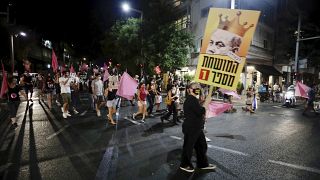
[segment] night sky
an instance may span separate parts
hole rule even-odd
[[[40,34],[43,38],[55,41],[62,40],[73,43],[81,52],[94,48],[100,48],[92,42],[98,38],[113,25],[114,21],[127,15],[121,11],[121,0],[71,0],[73,1],[65,0],[35,1],[15,0],[14,4],[16,21],[18,25],[25,26],[33,31]],[[136,8],[139,8],[139,0],[129,0],[130,4]]]
[[[25,26],[29,29],[41,35],[44,39],[48,39],[53,41],[62,40],[72,43],[80,50],[80,52],[86,53],[88,49],[99,48],[97,42],[103,33],[109,29],[114,24],[115,20],[129,16],[121,11],[121,0],[44,0],[40,1],[30,0],[11,0],[14,6],[15,15],[17,25]],[[308,15],[310,20],[320,23],[318,16],[317,8],[319,8],[319,0],[297,0],[302,2],[300,5],[307,9],[310,14]],[[127,0],[133,7],[139,9],[140,5],[139,4],[141,0]],[[3,5],[8,4],[9,0],[1,0],[2,12],[3,10]],[[133,14],[133,16],[139,17],[139,15]]]

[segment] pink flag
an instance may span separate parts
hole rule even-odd
[[[310,87],[309,87],[304,84],[300,82],[297,82],[295,88],[295,96],[299,96],[301,97],[308,98],[308,92],[310,89]]]
[[[71,65],[70,69],[70,73],[75,73],[75,71],[73,65]]]
[[[0,98],[3,97],[3,96],[8,89],[7,77],[6,72],[5,73],[3,62],[2,65],[2,78],[3,76],[1,90],[0,94]]]
[[[232,104],[220,102],[212,101],[211,103],[210,101],[208,108],[206,112],[206,118],[216,117],[217,116],[221,114],[227,110],[231,108],[232,108],[233,105]]]
[[[121,75],[120,84],[117,93],[117,95],[123,97],[127,99],[132,100],[137,90],[137,88],[138,84],[136,80],[131,77],[128,73],[124,72],[122,76]]]
[[[103,77],[103,82],[107,81],[110,75],[108,72],[108,69],[106,69]]]
[[[58,63],[56,55],[53,49],[52,50],[52,67],[54,72],[57,72],[58,68]]]
[[[234,91],[224,89],[220,88],[219,91],[223,94],[231,95],[232,96],[236,99],[241,99],[241,97]]]

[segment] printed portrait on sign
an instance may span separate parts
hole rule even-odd
[[[230,52],[234,53],[238,52],[242,41],[242,39],[239,35],[232,33],[231,32],[219,29],[216,29],[211,35],[209,43],[206,50],[206,54],[212,54],[227,55],[229,51]]]

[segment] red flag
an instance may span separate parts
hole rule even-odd
[[[159,66],[156,66],[154,69],[154,70],[156,74],[160,74],[161,72],[161,70]]]
[[[73,65],[71,65],[70,69],[70,73],[75,73],[75,71]]]
[[[3,62],[2,64],[2,74],[3,78],[2,83],[0,95],[0,98],[3,97],[3,96],[8,89],[8,85],[7,80],[6,71],[5,73]]]
[[[58,68],[58,63],[56,55],[53,49],[52,50],[52,67],[54,72],[57,72]]]

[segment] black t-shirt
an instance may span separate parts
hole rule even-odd
[[[112,100],[115,99],[116,95],[117,89],[113,89],[112,91],[108,91],[108,94],[107,98],[108,100]]]
[[[32,82],[32,76],[28,75],[24,75],[24,82],[30,85]]]
[[[50,78],[49,77],[46,81],[45,87],[48,92],[52,92],[55,88],[55,84],[53,80]]]
[[[19,92],[21,89],[19,86],[16,86],[13,88],[8,87],[8,97],[9,101],[20,101]]]
[[[199,100],[195,97],[191,95],[188,95],[184,103],[183,107],[185,118],[184,122],[182,126],[184,130],[191,131],[199,131],[203,129],[204,127],[205,120],[204,118],[205,112],[205,108],[200,105]]]

